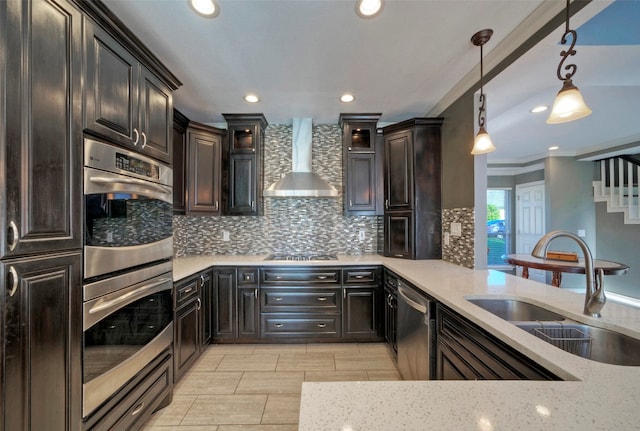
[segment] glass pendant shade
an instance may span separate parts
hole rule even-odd
[[[573,85],[571,79],[565,80],[562,88],[558,93],[556,97],[550,114],[546,122],[549,124],[555,124],[567,122],[582,118],[589,115],[593,112],[585,103],[582,96],[577,87]]]
[[[484,127],[480,127],[479,131],[475,138],[473,148],[471,154],[476,155],[488,153],[496,150],[489,135]]]

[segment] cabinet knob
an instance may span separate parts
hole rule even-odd
[[[255,152],[256,151],[255,148],[252,148],[252,152]]]
[[[135,135],[135,139],[133,143],[134,146],[138,146],[137,145],[139,141],[139,133],[137,129],[135,128],[134,127],[133,131]]]
[[[8,278],[12,278],[11,279],[6,285],[11,287],[8,289],[8,293],[11,298],[16,292],[18,287],[18,283],[19,281],[17,272],[13,266],[10,266],[8,270],[9,271]]]
[[[352,151],[352,147],[348,147],[348,151]]]
[[[13,251],[17,245],[19,240],[19,234],[17,226],[15,222],[14,221],[10,221],[8,225],[7,245],[9,250],[9,251]]]

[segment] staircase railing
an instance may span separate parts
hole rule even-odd
[[[594,181],[594,201],[607,201],[607,208],[609,212],[624,212],[625,223],[640,223],[640,199],[638,191],[638,181],[640,177],[640,159],[636,156],[619,156],[617,157],[600,160],[600,181]]]

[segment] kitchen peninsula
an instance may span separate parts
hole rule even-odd
[[[484,297],[519,298],[563,314],[574,320],[616,330],[636,338],[640,338],[640,310],[609,302],[603,309],[603,318],[595,320],[582,314],[583,296],[496,271],[472,270],[438,260],[416,261],[388,258],[377,255],[343,256],[330,263],[315,262],[311,265],[381,265],[397,274],[439,302],[557,375],[565,381],[428,381],[303,383],[299,426],[300,430],[360,430],[423,429],[429,424],[436,429],[459,430],[463,429],[494,430],[514,429],[531,430],[640,429],[640,367],[615,366],[584,359],[558,349],[467,301],[464,297]],[[218,255],[177,258],[174,262],[174,280],[179,280],[213,266],[266,266],[283,264],[263,260],[265,256]],[[309,262],[288,262],[287,265],[309,265]]]

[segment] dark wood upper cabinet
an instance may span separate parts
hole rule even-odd
[[[127,49],[106,31],[96,24],[88,22],[85,27],[86,61],[85,113],[84,126],[87,131],[115,143],[171,164],[172,148],[172,88],[156,76]]]
[[[222,143],[224,135],[224,130],[196,123],[190,122],[187,131],[188,152],[187,175],[187,206],[186,213],[193,215],[221,215],[221,167]]]
[[[441,218],[442,214],[441,199],[441,118],[415,118],[403,122],[394,124],[383,128],[385,161],[384,166],[385,227],[384,238],[384,254],[388,256],[415,259],[440,259],[442,254],[441,239]]]
[[[184,215],[187,207],[187,172],[186,167],[188,158],[187,155],[187,129],[189,121],[182,113],[174,109],[173,120],[173,136],[172,140],[173,154],[173,210],[174,214],[180,214]]]
[[[380,163],[382,156],[382,139],[378,135],[376,125],[381,114],[340,114],[339,121],[342,128],[343,160],[344,213],[348,215],[375,215],[382,214],[382,200],[383,196],[381,187],[382,171]]]
[[[81,226],[80,213],[82,206],[81,174],[82,140],[81,118],[82,40],[82,15],[72,4],[65,1],[39,1],[30,2],[2,2],[6,23],[0,23],[3,29],[2,40],[6,47],[3,54],[7,56],[0,69],[0,79],[5,80],[0,91],[0,114],[5,121],[0,120],[0,133],[5,135],[0,141],[0,199],[4,201],[0,206],[2,225],[0,232],[0,258],[58,250],[81,248]]]
[[[225,215],[263,215],[263,197],[264,159],[263,155],[264,147],[264,133],[268,123],[263,114],[223,114],[228,126],[227,131],[227,138],[223,156],[224,163],[223,184],[223,197],[225,201]]]

